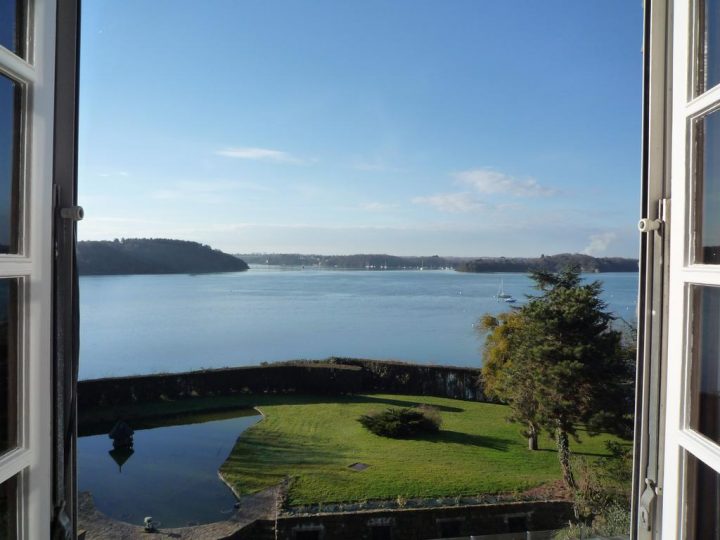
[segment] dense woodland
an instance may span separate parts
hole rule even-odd
[[[166,239],[117,239],[113,241],[86,241],[78,243],[77,254],[78,268],[80,275],[162,274],[231,272],[248,270],[248,266],[242,259],[196,242]]]
[[[532,270],[559,271],[568,267],[579,266],[583,272],[625,272],[638,270],[638,260],[618,257],[606,258],[598,258],[582,254],[561,254],[536,258],[522,258],[488,257],[473,259],[469,258],[432,256],[422,257],[402,257],[383,254],[364,254],[333,256],[306,254],[255,254],[237,255],[250,264],[261,264],[287,266],[321,267],[321,268],[390,270],[405,269],[445,269],[450,268],[465,272],[511,272],[526,273]]]
[[[542,255],[538,258],[507,258],[503,257],[489,258],[482,258],[463,262],[456,267],[458,271],[479,273],[486,272],[520,272],[524,273],[536,270],[541,270],[551,272],[557,272],[569,267],[579,267],[582,272],[638,272],[638,260],[634,259],[615,257],[598,258],[583,254],[559,254],[548,256]]]

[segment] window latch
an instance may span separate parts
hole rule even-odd
[[[646,478],[645,481],[646,487],[641,496],[640,501],[640,525],[643,531],[651,531],[652,527],[654,509],[656,496],[659,491],[659,489],[651,479]]]
[[[662,224],[662,220],[656,219],[652,220],[648,218],[642,218],[638,223],[638,227],[639,231],[643,233],[647,233],[651,231],[659,230]]]
[[[81,221],[84,217],[84,209],[80,206],[73,206],[60,209],[60,216],[64,219],[75,221]]]
[[[668,222],[670,201],[669,199],[663,198],[658,201],[658,212],[659,218],[655,219],[645,218],[639,220],[638,224],[638,228],[641,233],[648,233],[652,231],[661,231],[662,225]]]

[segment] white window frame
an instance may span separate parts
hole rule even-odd
[[[19,344],[20,414],[19,425],[20,439],[18,448],[0,457],[0,482],[20,474],[20,484],[18,538],[23,539],[50,539],[50,525],[52,517],[52,401],[53,397],[52,340],[52,242],[53,210],[52,203],[56,6],[55,0],[28,0],[26,60],[20,58],[8,50],[0,47],[0,72],[23,84],[25,88],[23,104],[25,110],[20,208],[22,223],[19,255],[0,255],[0,278],[22,277],[20,323],[22,340]]]
[[[693,330],[691,285],[720,285],[720,265],[697,264],[693,262],[694,250],[693,171],[695,158],[693,148],[693,120],[720,106],[720,87],[715,87],[694,98],[696,58],[694,48],[699,30],[695,10],[698,4],[696,0],[675,0],[673,4],[672,73],[672,92],[671,187],[673,195],[673,214],[670,226],[670,253],[669,318],[664,452],[665,458],[663,489],[663,518],[662,529],[665,537],[682,539],[687,537],[686,525],[688,521],[686,483],[685,474],[688,452],[720,474],[720,446],[689,427],[690,418],[689,399],[691,378],[690,373],[692,359],[691,340]]]

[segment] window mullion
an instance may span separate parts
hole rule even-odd
[[[690,429],[683,429],[678,434],[678,443],[686,450],[690,452],[696,457],[720,474],[720,456],[718,456],[718,448],[716,444]]]
[[[720,84],[712,89],[702,94],[688,103],[685,110],[685,116],[692,117],[702,114],[718,106],[718,102],[720,101]]]
[[[5,48],[0,47],[0,72],[4,73],[18,81],[31,84],[35,82],[37,78],[37,74],[35,68],[22,59],[16,56]]]
[[[675,278],[686,284],[715,285],[720,285],[720,273],[717,268],[713,269],[708,267],[710,265],[692,265],[680,268],[679,273]]]
[[[18,448],[10,452],[0,458],[0,483],[1,483],[21,472],[31,464],[32,460],[32,451],[25,448]]]

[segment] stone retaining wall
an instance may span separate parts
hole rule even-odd
[[[516,533],[518,538],[526,538],[525,531],[547,531],[563,528],[573,516],[571,503],[563,501],[537,501],[458,507],[423,509],[393,510],[290,517],[282,517],[277,520],[278,534],[274,533],[275,520],[259,520],[232,536],[233,540],[271,540],[275,538],[283,540],[372,540],[376,538],[390,538],[394,540],[422,540]]]
[[[380,392],[425,395],[469,400],[486,401],[479,384],[479,369],[413,364],[397,362],[341,358],[332,358],[324,361],[301,361],[246,367],[227,368],[177,373],[83,380],[78,383],[79,408],[100,407],[205,396],[217,396],[250,393],[348,394],[368,392]]]

